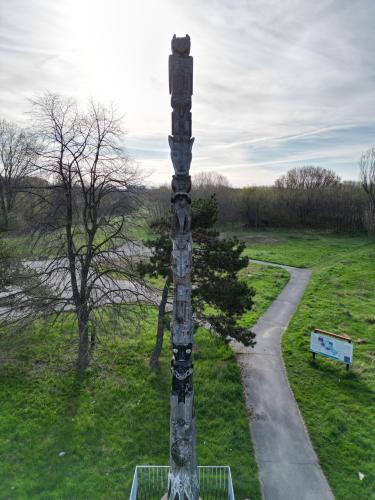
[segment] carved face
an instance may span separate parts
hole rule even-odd
[[[176,299],[179,301],[186,301],[188,296],[189,288],[188,286],[183,284],[180,284],[176,286]]]
[[[190,176],[188,177],[181,177],[173,176],[172,184],[172,188],[174,192],[184,192],[189,193],[191,189],[191,180]]]
[[[173,348],[174,357],[176,361],[188,361],[190,358],[192,350],[192,345],[190,342],[189,344],[183,345],[174,345]]]
[[[187,310],[188,289],[185,285],[177,285],[176,296],[176,311],[175,309],[176,320],[180,323],[184,322],[186,316]]]
[[[191,252],[191,244],[190,239],[183,236],[175,239],[174,238],[173,245],[173,250],[183,250],[185,249]]]
[[[172,262],[173,268],[173,272],[179,277],[183,277],[191,272],[191,265],[189,248],[181,250],[173,250],[173,258]]]
[[[168,136],[169,144],[171,151],[171,157],[175,172],[176,175],[188,175],[192,158],[192,149],[194,138],[190,139],[190,141],[186,143],[174,142],[172,137]]]

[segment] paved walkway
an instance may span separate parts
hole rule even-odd
[[[319,464],[294,397],[289,386],[281,354],[281,337],[294,313],[308,283],[312,271],[305,269],[299,269],[287,266],[278,266],[287,270],[292,275],[289,282],[252,330],[256,333],[257,344],[254,349],[244,347],[238,344],[233,345],[241,369],[250,419],[251,431],[263,494],[265,500],[332,500],[334,497]],[[262,264],[270,264],[260,261],[251,261]]]

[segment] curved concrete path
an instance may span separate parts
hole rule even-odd
[[[308,283],[312,271],[259,261],[251,260],[255,263],[270,265],[285,268],[290,274],[290,280],[280,294],[252,329],[256,334],[257,343],[254,349],[245,347],[238,344],[233,345],[241,370],[250,420],[250,425],[263,495],[266,500],[332,500],[334,497],[317,459],[296,402],[288,383],[281,352],[281,337],[294,313]]]

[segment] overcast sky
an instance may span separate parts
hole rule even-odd
[[[270,184],[290,167],[312,164],[333,169],[345,179],[358,179],[358,158],[361,152],[375,143],[375,0],[369,0],[104,0],[0,0],[0,117],[21,122],[28,107],[28,98],[46,90],[62,93],[83,100],[92,97],[97,100],[116,103],[119,113],[124,115],[128,150],[141,168],[150,173],[149,181],[155,184],[168,181],[172,174],[167,141],[170,125],[167,64],[172,34],[191,35],[194,61],[193,132],[196,138],[191,173],[217,171],[227,176],[233,185]]]

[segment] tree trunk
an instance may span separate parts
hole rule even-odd
[[[79,373],[83,374],[87,368],[89,364],[89,344],[88,323],[88,319],[85,317],[81,317],[78,319],[79,335],[79,345],[77,361],[77,368]]]
[[[4,224],[4,228],[7,229],[9,228],[9,215],[7,199],[6,191],[4,186],[2,186],[1,195],[1,205],[3,214]]]
[[[90,343],[92,350],[96,345],[97,340],[96,333],[96,327],[94,323],[92,326],[90,337]]]
[[[369,200],[368,207],[365,211],[364,218],[364,222],[365,228],[368,234],[370,235],[375,232],[375,204],[371,198]]]
[[[158,320],[156,336],[156,342],[152,354],[150,358],[150,364],[153,369],[157,368],[159,360],[160,355],[162,350],[164,333],[165,312],[170,286],[171,281],[169,275],[166,279],[163,290],[161,299],[158,310]]]

